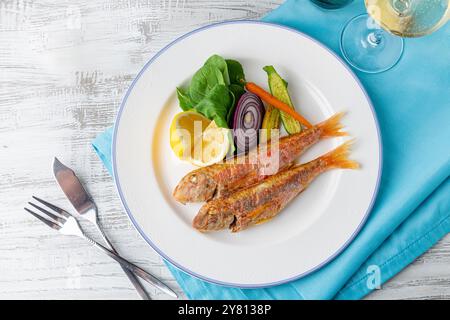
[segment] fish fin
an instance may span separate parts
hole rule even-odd
[[[348,134],[346,132],[340,131],[343,127],[341,120],[345,113],[341,112],[336,114],[328,119],[318,124],[317,127],[321,132],[321,138],[333,137],[342,136],[347,136]]]
[[[350,152],[350,148],[354,142],[354,140],[351,140],[344,143],[332,151],[328,153],[321,157],[321,160],[325,162],[326,166],[330,169],[332,168],[355,169],[359,168],[360,166],[358,162],[348,159],[348,157]]]

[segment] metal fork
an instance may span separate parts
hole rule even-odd
[[[50,227],[62,233],[60,234],[77,236],[85,239],[95,247],[101,250],[125,267],[133,272],[138,276],[160,290],[171,296],[176,298],[178,297],[176,293],[158,279],[139,267],[130,262],[103,246],[86,235],[82,230],[77,220],[68,212],[52,204],[37,197],[33,196],[32,198],[46,206],[49,209],[53,210],[53,213],[31,202],[27,203],[45,215],[41,215],[25,207],[24,209],[38,219]]]
[[[72,205],[78,213],[77,218],[85,219],[94,224],[97,230],[100,233],[107,248],[118,254],[110,241],[100,226],[97,207],[91,197],[87,192],[73,170],[62,163],[55,157],[53,163],[53,171],[55,179]],[[135,275],[129,270],[123,267],[122,268],[140,296],[145,300],[150,300],[150,297],[143,286]]]

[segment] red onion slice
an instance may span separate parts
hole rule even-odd
[[[238,153],[247,152],[258,144],[258,131],[261,127],[264,116],[265,110],[263,103],[259,97],[252,93],[246,92],[240,98],[236,107],[233,120],[233,131],[236,148]]]

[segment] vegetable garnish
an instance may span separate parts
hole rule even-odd
[[[228,128],[228,124],[232,118],[235,106],[240,97],[245,91],[242,81],[246,81],[242,66],[240,63],[234,60],[226,60],[218,55],[212,55],[194,75],[191,80],[188,88],[177,88],[177,94],[180,106],[185,111],[193,109],[216,123],[219,127]]]
[[[218,127],[214,121],[212,121],[209,126],[205,129],[200,138],[196,139],[194,146],[194,151],[191,159],[189,159],[190,163],[199,167],[203,167],[217,163],[223,160],[227,154],[232,144],[231,136],[229,134],[229,129]]]
[[[232,137],[230,133],[230,129],[218,127],[214,121],[211,121],[199,113],[192,111],[185,111],[177,114],[172,121],[170,128],[170,145],[175,155],[181,160],[189,162],[197,167],[205,166],[219,162],[223,160],[230,149],[232,145]]]
[[[261,127],[261,126],[265,111],[262,101],[258,96],[249,92],[245,92],[239,100],[234,113],[233,127],[234,139],[238,153],[248,151],[256,146],[258,141],[258,131]]]
[[[237,60],[225,59],[218,55],[212,55],[194,74],[188,87],[178,87],[176,91],[181,109],[185,112],[195,112],[209,120],[214,122],[214,125],[225,130],[219,134],[207,134],[211,139],[208,145],[213,146],[211,154],[203,154],[201,158],[193,159],[200,164],[211,163],[219,159],[227,149],[230,155],[234,153],[236,146],[239,153],[245,153],[257,146],[260,133],[264,141],[272,135],[271,129],[279,129],[280,118],[286,130],[290,135],[302,131],[302,125],[307,128],[313,127],[306,119],[295,111],[288,93],[286,81],[280,77],[271,65],[264,68],[269,77],[270,93],[252,82],[247,82],[242,65]],[[172,148],[180,158],[184,152],[190,149],[178,141],[183,139],[175,134]],[[227,131],[227,138],[221,137]],[[195,145],[195,141],[190,141],[191,146]],[[264,108],[263,100],[267,104]],[[260,129],[268,129],[261,132]],[[228,142],[229,148],[225,148]]]
[[[285,103],[295,110],[287,88],[287,82],[278,74],[273,66],[266,66],[262,69],[267,72],[270,91],[270,93],[280,101]],[[292,134],[301,132],[302,128],[301,124],[295,119],[281,110],[280,114],[283,125],[286,130],[289,134]]]
[[[279,100],[271,94],[266,91],[262,88],[252,82],[246,82],[245,87],[248,91],[253,93],[260,97],[263,101],[284,112],[288,114],[298,121],[303,125],[308,128],[312,128],[312,124],[308,122],[305,118],[298,113],[287,104]]]
[[[170,145],[176,156],[182,160],[186,160],[192,157],[194,144],[198,137],[202,135],[203,131],[210,125],[211,121],[199,113],[192,111],[185,111],[177,114],[173,119],[170,128]]]

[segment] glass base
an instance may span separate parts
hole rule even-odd
[[[378,73],[388,70],[397,64],[403,54],[404,42],[402,38],[395,36],[384,30],[371,18],[367,14],[363,14],[354,18],[347,23],[342,32],[340,44],[344,58],[355,68],[366,73]]]
[[[325,9],[338,9],[343,7],[347,5],[353,1],[354,0],[311,0],[311,2],[312,2],[318,6]]]

